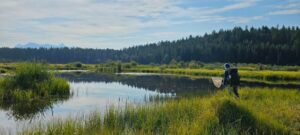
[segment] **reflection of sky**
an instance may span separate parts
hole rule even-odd
[[[47,110],[43,115],[46,117],[37,117],[33,122],[39,121],[41,120],[45,121],[55,118],[61,118],[79,115],[82,114],[97,110],[103,113],[108,106],[113,105],[118,107],[122,107],[126,102],[135,103],[144,103],[145,96],[156,95],[160,93],[138,88],[131,87],[126,85],[122,85],[121,83],[115,83],[93,82],[70,82],[71,90],[74,94],[74,96],[68,100],[64,102],[53,105],[53,110]],[[7,115],[7,111],[0,110],[0,131],[4,129],[9,129],[13,131],[19,126],[25,125],[30,121],[21,121],[15,122],[13,117],[11,118]]]
[[[125,85],[123,85],[119,83],[112,83],[94,82],[84,83],[86,82],[81,82],[77,83],[71,82],[71,89],[74,93],[74,96],[70,99],[62,104],[55,105],[53,111],[58,113],[62,113],[76,111],[86,111],[95,110],[95,108],[102,109],[106,107],[108,105],[114,104],[115,105],[124,105],[125,101],[132,102],[143,102],[145,94],[146,95],[155,95],[159,93],[157,93],[152,91],[148,91],[144,89],[135,88]]]

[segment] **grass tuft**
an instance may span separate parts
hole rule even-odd
[[[70,91],[70,87],[67,81],[61,78],[55,77],[52,73],[48,72],[47,65],[39,63],[22,63],[17,66],[16,71],[14,76],[9,76],[4,78],[0,78],[0,108],[8,111],[9,115],[14,116],[17,120],[30,119],[36,116],[36,114],[41,113],[50,108],[51,108],[54,103],[62,101],[68,99],[71,95]]]
[[[17,66],[15,76],[8,77],[4,78],[1,78],[0,83],[0,95],[3,102],[3,100],[10,101],[20,101],[37,99],[44,98],[50,98],[50,96],[55,96],[59,95],[60,96],[69,95],[70,93],[70,88],[68,83],[65,79],[55,77],[52,73],[48,72],[48,70],[47,65],[40,63],[22,63]]]

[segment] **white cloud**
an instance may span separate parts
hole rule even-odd
[[[274,11],[267,14],[271,15],[289,15],[296,14],[300,14],[300,9],[286,9],[288,10],[284,10]]]
[[[288,0],[286,1],[282,1],[283,3],[279,5],[278,4],[273,6],[274,8],[275,9],[267,14],[269,15],[287,15],[300,14],[300,8],[299,10],[300,5],[300,1],[298,0]]]
[[[218,22],[222,21],[238,23],[244,23],[255,20],[260,19],[259,17],[225,17],[219,14],[229,11],[246,8],[253,6],[257,3],[257,0],[252,0],[234,1],[233,4],[217,8],[208,7],[186,8],[178,6],[185,0],[124,0],[102,1],[74,0],[42,0],[1,0],[0,9],[0,41],[11,46],[18,43],[32,42],[45,43],[62,43],[76,45],[80,45],[83,47],[101,47],[105,45],[122,44],[122,42],[116,43],[112,41],[103,41],[101,37],[115,37],[122,38],[127,37],[131,34],[139,32],[145,29],[162,28],[178,24],[190,22]],[[181,18],[187,18],[182,20]]]
[[[275,8],[280,9],[286,9],[295,8],[299,8],[300,6],[300,2],[298,1],[289,1],[288,4],[282,5],[278,5],[274,6]]]
[[[226,6],[219,8],[209,11],[207,12],[216,13],[217,13],[229,11],[239,9],[247,8],[253,6],[257,3],[257,0],[243,0],[245,1],[241,1],[238,3]]]

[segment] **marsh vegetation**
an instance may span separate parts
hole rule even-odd
[[[225,91],[221,91],[215,88],[207,77],[214,76],[223,76],[222,67],[218,63],[198,65],[188,64],[192,67],[180,67],[172,65],[140,65],[134,62],[122,63],[110,61],[109,63],[93,65],[80,63],[62,64],[25,63],[6,65],[10,69],[6,71],[11,74],[1,78],[1,92],[0,117],[4,111],[16,120],[26,121],[34,118],[37,114],[45,113],[45,115],[29,125],[23,125],[21,129],[15,130],[21,134],[216,134],[299,134],[299,110],[300,100],[298,72],[298,67],[287,67],[281,66],[275,70],[263,64],[264,69],[260,69],[255,65],[248,64],[240,66],[240,75],[244,78],[252,81],[245,80],[241,82],[240,100],[236,100]],[[83,68],[98,72],[68,73],[55,73],[51,70],[59,68],[63,69],[72,65],[72,71]],[[136,72],[137,76],[126,74],[115,74],[119,65],[122,72]],[[69,117],[72,112],[89,111],[81,115]],[[73,92],[76,96],[71,100],[69,99]],[[103,100],[112,102],[112,106]],[[287,72],[286,68],[294,68]],[[160,74],[144,74],[140,72]],[[264,81],[275,82],[266,84]],[[99,106],[101,110],[95,111]],[[290,84],[291,80],[296,82]]]
[[[124,110],[116,107],[110,107],[102,117],[97,111],[80,118],[54,121],[43,126],[37,125],[23,130],[23,134],[295,134],[299,133],[299,114],[300,94],[298,90],[262,89],[256,89],[244,88],[240,91],[242,99],[236,100],[225,92],[220,91],[213,95],[202,97],[183,98],[177,99],[171,99],[165,102],[154,102],[144,105],[138,106],[127,104]]]
[[[48,71],[47,65],[42,63],[21,63],[16,66],[15,73],[10,76],[7,76],[3,78],[0,78],[0,108],[4,110],[8,110],[12,112],[11,115],[18,119],[28,119],[33,118],[36,114],[44,111],[50,108],[55,103],[59,101],[68,99],[70,95],[70,87],[67,81],[64,79],[56,77]]]
[[[1,78],[0,83],[0,95],[2,100],[19,101],[37,99],[44,98],[48,98],[52,96],[60,96],[69,95],[70,93],[69,89],[70,89],[68,84],[66,80],[59,78],[56,77],[48,71],[47,65],[40,63],[21,63],[16,67],[16,71],[14,76],[9,77]]]

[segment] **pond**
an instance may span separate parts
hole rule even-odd
[[[188,77],[154,74],[109,74],[87,72],[83,73],[61,73],[57,75],[69,80],[72,94],[71,96],[49,101],[30,102],[25,104],[21,103],[18,104],[14,103],[0,103],[0,131],[8,131],[15,135],[16,129],[20,129],[24,125],[35,123],[38,121],[46,122],[55,118],[63,118],[81,115],[94,111],[104,112],[108,106],[112,105],[122,107],[127,103],[142,104],[149,101],[153,97],[169,97],[192,96],[198,95],[199,96],[211,94],[217,91],[212,82],[211,79],[207,78],[192,79]],[[300,85],[282,85],[266,84],[258,82],[241,82],[242,87],[270,87],[293,88],[299,89]]]

